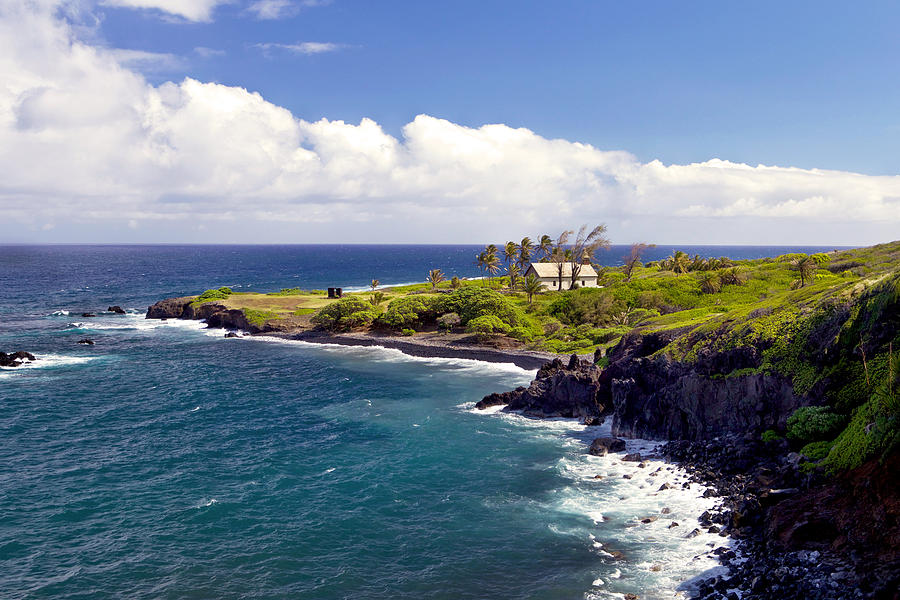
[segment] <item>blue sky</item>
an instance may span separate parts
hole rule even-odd
[[[249,19],[244,5],[220,5],[211,23],[168,22],[152,12],[105,8],[101,33],[111,46],[177,54],[185,59],[183,67],[150,74],[153,81],[189,76],[247,88],[307,119],[375,120],[395,135],[416,114],[425,113],[468,126],[496,123],[528,128],[545,137],[583,141],[602,148],[628,150],[642,160],[685,163],[717,157],[739,162],[839,169],[874,174],[897,174],[900,169],[900,5],[888,2],[845,3],[813,2],[498,2],[384,2],[338,0],[323,6],[299,8],[295,15],[269,20]],[[261,51],[255,44],[311,42],[338,43],[337,51],[313,55]],[[191,51],[198,45],[226,52],[203,60]]]
[[[900,5],[887,3],[767,2],[381,2],[346,0],[0,0],[0,148],[0,242],[326,242],[481,242],[563,231],[587,223],[606,223],[614,242],[856,245],[895,239],[900,228]]]

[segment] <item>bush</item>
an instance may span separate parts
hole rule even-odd
[[[396,329],[402,329],[425,324],[434,321],[437,313],[436,308],[436,298],[429,296],[416,295],[397,298],[390,302],[384,314],[379,318],[380,322],[389,327]]]
[[[401,334],[404,336],[411,336],[415,335],[416,331],[413,329],[407,328],[405,328],[401,330]]]
[[[499,318],[493,315],[486,315],[472,319],[468,322],[467,329],[468,332],[477,334],[480,336],[484,336],[496,334],[502,334],[510,332],[511,328]]]
[[[313,324],[329,329],[339,329],[351,327],[350,323],[355,321],[355,319],[343,320],[347,317],[359,312],[371,312],[372,307],[367,301],[358,296],[346,296],[328,305],[320,310],[312,319]]]
[[[523,342],[529,342],[533,341],[535,337],[532,331],[528,328],[521,326],[517,326],[510,329],[508,333],[509,336]]]
[[[223,300],[229,297],[233,293],[230,287],[222,287],[217,289],[209,289],[200,294],[194,302],[199,303],[207,302],[217,300]]]
[[[439,312],[459,314],[462,324],[467,324],[473,319],[484,316],[494,316],[509,326],[519,325],[524,319],[524,315],[502,295],[494,290],[474,286],[461,288],[441,297],[438,302]]]
[[[843,417],[832,412],[827,406],[808,406],[799,408],[787,419],[787,435],[788,439],[804,443],[833,439],[844,423]]]
[[[268,296],[285,296],[298,295],[302,293],[302,290],[299,288],[283,288],[277,292],[272,292],[265,294]]]
[[[765,443],[771,443],[783,439],[776,431],[770,429],[763,432],[761,436],[761,440]]]
[[[267,320],[278,318],[278,314],[272,311],[258,310],[247,308],[241,309],[250,324],[260,327],[264,325]]]
[[[371,325],[378,317],[379,313],[370,307],[368,309],[356,311],[346,316],[342,316],[339,320],[339,324],[340,328],[345,329],[364,327]]]
[[[453,327],[460,325],[461,321],[460,316],[456,313],[451,312],[443,315],[437,319],[437,323],[440,329],[447,331],[451,331]]]
[[[812,442],[804,446],[799,453],[814,461],[818,461],[823,459],[828,455],[830,450],[834,443],[830,441],[820,441],[818,442]]]

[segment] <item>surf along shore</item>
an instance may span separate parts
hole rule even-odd
[[[720,557],[730,574],[701,582],[694,593],[697,598],[896,598],[900,583],[900,486],[895,473],[900,437],[900,242],[855,250],[734,262],[727,269],[686,271],[659,264],[640,265],[627,278],[620,270],[608,274],[605,288],[543,293],[533,303],[518,293],[469,285],[454,290],[417,288],[390,291],[369,303],[363,293],[331,301],[318,293],[287,290],[267,295],[232,294],[230,290],[208,290],[205,295],[164,300],[150,307],[147,317],[205,319],[210,326],[323,343],[389,346],[410,354],[511,362],[533,369],[564,352],[576,356],[544,365],[530,386],[486,396],[477,408],[499,407],[535,418],[575,417],[590,425],[611,421],[612,448],[620,437],[670,441],[658,453],[686,467],[723,499],[719,509],[702,516],[698,526],[741,542],[744,558],[723,547]],[[452,314],[455,320],[439,334],[440,319]],[[478,327],[463,326],[482,317]]]

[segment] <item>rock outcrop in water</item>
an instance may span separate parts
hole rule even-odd
[[[31,353],[24,351],[18,351],[13,353],[7,354],[3,352],[0,352],[0,367],[18,367],[26,361],[35,361],[36,357]]]
[[[476,404],[476,408],[483,409],[492,406],[504,404],[507,411],[522,411],[525,415],[543,418],[552,417],[562,417],[575,418],[590,421],[602,416],[605,406],[598,401],[601,384],[599,380],[600,370],[590,364],[579,360],[576,354],[572,356],[568,364],[564,365],[560,358],[546,364],[539,370],[535,379],[528,387],[520,387],[515,390],[487,396]]]
[[[170,319],[205,320],[209,328],[239,329],[253,333],[269,331],[266,325],[259,326],[249,321],[245,313],[239,309],[231,309],[221,304],[214,302],[203,303],[198,305],[193,304],[195,297],[181,297],[166,299],[158,302],[148,308],[146,319]]]

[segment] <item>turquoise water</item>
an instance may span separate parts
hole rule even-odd
[[[587,457],[585,444],[605,430],[566,421],[533,421],[518,416],[473,411],[472,404],[487,393],[526,384],[534,374],[512,366],[462,360],[412,358],[386,349],[337,347],[264,339],[228,339],[196,322],[143,320],[146,305],[164,296],[226,283],[275,290],[301,278],[303,287],[323,287],[334,280],[332,266],[285,249],[0,247],[0,351],[29,350],[41,359],[27,368],[0,370],[0,598],[606,598],[633,591],[643,598],[673,598],[684,581],[715,564],[705,553],[725,540],[712,534],[685,539],[711,501],[697,498],[703,489],[657,491],[661,482],[681,483],[681,475],[656,461],[643,469],[614,457]],[[122,304],[131,314],[81,318],[81,311],[101,311],[109,304]],[[343,285],[363,285],[372,275],[359,272]],[[444,248],[443,255],[468,255],[468,249]],[[85,336],[97,341],[95,347],[75,344]],[[307,277],[293,277],[306,259]],[[634,440],[629,450],[646,447]]]

